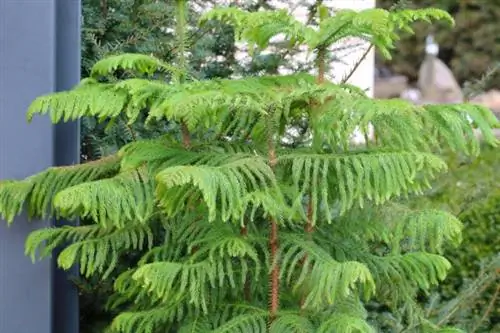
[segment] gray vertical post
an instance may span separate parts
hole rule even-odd
[[[55,91],[70,90],[80,79],[81,51],[81,33],[80,29],[81,17],[81,0],[55,0],[55,36],[56,40],[55,51]],[[53,333],[78,333],[79,325],[78,291],[72,282],[68,279],[69,275],[78,275],[78,270],[77,266],[69,272],[58,269],[54,260],[53,293]],[[79,122],[57,124],[55,128],[54,143],[54,165],[67,165],[79,163],[80,157]],[[55,221],[56,225],[63,225],[66,221]],[[61,250],[57,249],[54,254],[55,259]]]
[[[79,10],[80,4],[78,0],[0,0],[0,179],[23,178],[55,164],[76,162],[78,154],[78,140],[77,123],[54,127],[47,117],[36,117],[31,124],[26,124],[25,115],[28,105],[39,95],[70,87],[78,81],[80,40],[79,35]],[[51,225],[51,221],[38,221],[28,222],[24,215],[15,220],[11,227],[7,228],[5,222],[0,221],[0,333],[72,333],[78,331],[76,291],[69,286],[59,272],[54,273],[52,261],[46,260],[34,264],[24,254],[24,243],[27,236],[34,229]],[[55,311],[61,311],[54,316]]]

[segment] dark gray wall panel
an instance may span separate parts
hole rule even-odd
[[[0,0],[0,179],[23,178],[55,164],[67,164],[78,161],[77,124],[53,127],[47,117],[36,117],[31,124],[27,124],[25,116],[28,106],[37,96],[74,85],[78,80],[80,67],[79,12],[80,0]],[[38,221],[28,222],[25,217],[18,217],[10,228],[4,221],[0,221],[0,333],[77,333],[76,293],[58,272],[54,273],[52,260],[45,260],[34,264],[24,254],[24,244],[27,235],[34,229],[50,225],[51,221]],[[68,16],[62,19],[56,19],[56,15],[63,13]],[[54,308],[62,311],[53,317]],[[61,140],[61,134],[67,137]]]
[[[80,35],[81,7],[80,0],[56,0],[56,22],[55,87],[56,91],[66,90],[70,89],[80,81],[81,48]],[[54,260],[53,297],[53,333],[78,333],[79,329],[78,291],[68,278],[68,274],[78,275],[78,270],[77,266],[68,273],[58,269]],[[55,128],[54,147],[54,165],[67,165],[79,163],[80,155],[79,122],[57,124]],[[66,223],[65,221],[56,221],[56,226]],[[60,252],[58,248],[54,254],[54,258]]]

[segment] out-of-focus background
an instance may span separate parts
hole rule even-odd
[[[482,77],[494,64],[500,61],[500,27],[499,23],[500,15],[500,2],[495,0],[488,1],[476,0],[413,0],[408,2],[409,6],[422,8],[431,6],[443,9],[453,15],[456,25],[453,29],[436,26],[431,32],[428,26],[416,25],[416,34],[404,36],[399,43],[393,59],[389,61],[378,60],[378,66],[387,68],[393,72],[407,76],[412,81],[417,80],[419,67],[425,47],[425,36],[429,33],[434,32],[435,37],[440,46],[439,58],[450,68],[460,84]],[[487,84],[486,89],[500,89],[500,75],[496,74]],[[394,4],[394,0],[377,0],[377,6],[388,9]]]
[[[422,56],[425,52],[425,37],[431,33],[439,47],[439,53],[438,58],[450,69],[459,85],[465,90],[466,95],[472,95],[473,99],[486,104],[500,115],[500,75],[497,70],[500,63],[500,26],[498,22],[500,15],[500,1],[464,0],[443,0],[439,1],[425,0],[403,1],[410,7],[423,8],[431,6],[445,10],[453,16],[456,24],[452,29],[437,25],[430,28],[426,25],[419,24],[415,25],[415,35],[403,35],[391,60],[385,60],[378,57],[376,61],[379,75],[385,78],[398,76],[392,80],[396,88],[396,82],[404,82],[412,86],[418,81],[422,60]],[[377,0],[377,6],[387,9],[394,5],[395,1],[391,0]],[[469,83],[483,79],[479,89],[472,91],[467,90]],[[381,94],[385,97],[388,93],[395,93],[397,89],[403,89],[402,85],[390,92],[381,89]]]

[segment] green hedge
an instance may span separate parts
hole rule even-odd
[[[481,155],[476,159],[453,157],[448,159],[449,167],[449,172],[441,177],[433,185],[433,189],[426,195],[413,203],[417,207],[424,206],[447,210],[459,217],[464,224],[462,245],[455,249],[448,249],[446,256],[450,259],[453,268],[444,283],[439,286],[436,291],[442,301],[451,301],[458,298],[460,305],[458,310],[450,314],[450,321],[455,325],[465,328],[467,333],[477,326],[476,333],[489,332],[500,332],[500,299],[496,293],[496,289],[500,281],[500,244],[499,240],[500,230],[500,172],[498,168],[500,164],[500,148],[483,146]],[[492,264],[486,271],[482,272],[482,266],[487,263]],[[484,278],[483,282],[474,287],[476,280]],[[443,306],[437,306],[437,310],[443,310]],[[491,274],[491,278],[485,278],[486,274]]]
[[[500,0],[412,0],[409,7],[439,7],[447,11],[454,16],[456,23],[454,28],[435,26],[431,29],[426,25],[417,25],[416,30],[417,34],[413,36],[404,36],[397,46],[397,50],[392,61],[380,61],[394,72],[408,76],[412,82],[416,80],[419,67],[423,59],[425,38],[429,33],[434,33],[440,46],[440,58],[450,67],[461,84],[467,81],[480,78],[488,69],[493,64],[500,61]],[[396,0],[377,0],[378,7],[389,8],[394,4]],[[500,75],[496,75],[490,82],[489,88],[500,88]]]

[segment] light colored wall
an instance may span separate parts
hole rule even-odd
[[[368,91],[369,96],[373,96],[373,91],[375,72],[375,56],[373,48],[354,73],[348,83],[350,83]],[[334,64],[332,69],[333,73],[336,78],[345,76],[362,56],[369,46],[368,43],[364,43],[358,39],[351,39],[341,42],[345,45],[357,45],[362,44],[361,46],[357,47],[353,50],[347,52],[343,52],[342,57],[347,64]],[[375,7],[375,0],[328,0],[324,3],[332,6],[335,8],[361,10],[373,8]]]
[[[367,43],[357,38],[348,38],[331,47],[337,57],[342,61],[330,63],[330,69],[329,78],[337,83],[347,76],[361,58],[369,46]],[[348,82],[361,88],[367,91],[368,95],[373,97],[373,93],[375,69],[375,57],[374,50],[371,50],[355,71]],[[308,13],[308,6],[314,2],[313,0],[308,1],[294,0],[275,0],[270,3],[279,8],[285,8],[291,10],[299,21],[306,22]],[[334,9],[346,9],[361,10],[374,8],[376,4],[376,0],[325,0],[323,4],[328,7]],[[294,56],[293,60],[299,62],[303,62],[307,61],[307,52],[302,53]]]

